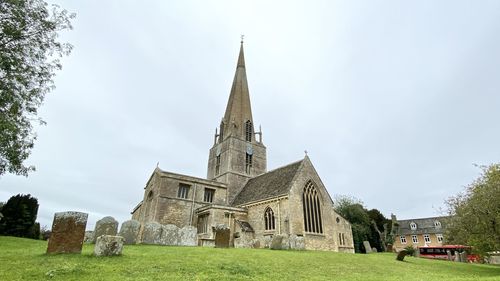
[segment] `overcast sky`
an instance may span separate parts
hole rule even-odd
[[[262,125],[264,143],[267,147],[268,168],[272,169],[303,158],[305,149],[330,193],[350,195],[361,199],[367,208],[377,208],[387,216],[394,212],[400,219],[440,215],[439,210],[448,196],[456,194],[477,177],[481,171],[472,164],[489,164],[500,160],[500,1],[129,1],[96,1],[53,1],[77,15],[73,30],[62,34],[61,39],[75,45],[72,54],[63,60],[63,70],[57,73],[55,90],[48,95],[39,113],[48,125],[36,128],[38,139],[27,163],[38,167],[29,177],[6,175],[0,178],[0,202],[18,193],[31,194],[39,200],[38,221],[50,228],[54,212],[73,210],[89,213],[88,229],[93,229],[96,220],[110,214],[121,222],[131,218],[130,211],[142,200],[144,187],[157,162],[162,170],[206,178],[208,151],[213,143],[213,134],[224,113],[235,69],[241,34],[245,34],[245,55],[254,122]]]

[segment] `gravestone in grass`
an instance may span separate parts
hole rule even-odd
[[[176,225],[170,224],[166,224],[168,225],[162,225],[161,244],[164,245],[175,246],[179,245],[179,229]]]
[[[183,228],[179,229],[179,245],[182,246],[196,246],[197,244],[197,228],[193,226],[184,226]]]
[[[372,248],[369,242],[370,241],[363,241],[363,245],[367,254],[372,252]]]
[[[48,242],[47,253],[81,253],[87,220],[89,214],[78,212],[58,212],[60,213],[55,213],[50,237]]]
[[[117,233],[118,227],[118,223],[114,218],[110,216],[107,216],[96,222],[95,231],[94,229],[93,243],[95,243],[98,237],[102,235],[116,235]]]
[[[215,247],[218,248],[228,248],[229,246],[230,234],[230,230],[227,226],[223,225],[218,225],[214,228],[215,234]]]
[[[100,235],[102,236],[99,236],[96,242],[94,249],[94,254],[97,256],[114,256],[121,255],[122,253],[124,238],[120,236],[104,235]]]
[[[283,236],[278,234],[279,235],[274,235],[271,242],[270,248],[274,250],[281,250],[282,248],[283,240]]]
[[[158,223],[154,222],[149,222],[145,224],[142,236],[142,241],[140,241],[144,244],[161,244],[162,229],[162,225]]]
[[[123,222],[120,229],[119,236],[122,236],[124,239],[124,244],[128,245],[131,244],[136,244],[138,239],[140,228],[141,225],[139,221],[135,220],[129,220],[124,222]]]

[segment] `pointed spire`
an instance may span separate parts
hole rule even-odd
[[[223,120],[224,124],[224,134],[223,139],[231,135],[241,138],[244,138],[244,126],[245,122],[250,121],[252,125],[252,133],[253,131],[253,123],[249,93],[248,84],[246,74],[243,45],[243,37],[242,39],[235,74],[228,102]]]

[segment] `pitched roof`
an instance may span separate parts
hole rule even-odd
[[[398,235],[425,234],[443,233],[443,232],[446,227],[447,221],[450,217],[445,216],[441,217],[437,217],[421,218],[402,220],[397,220],[398,226],[397,233]],[[410,224],[415,223],[417,227],[413,230],[411,229]],[[438,222],[437,225],[434,223]]]
[[[299,168],[304,160],[301,160],[273,170],[253,178],[248,181],[241,191],[236,197],[233,202],[233,206],[243,205],[243,204],[262,200],[288,194],[293,179]]]

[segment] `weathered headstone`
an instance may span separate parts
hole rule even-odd
[[[460,256],[460,261],[465,263],[469,262],[467,260],[467,254],[466,252],[462,252],[458,255]]]
[[[47,253],[81,253],[87,220],[89,214],[78,212],[58,212],[60,213],[55,213],[50,237],[48,244]]]
[[[277,250],[281,250],[282,248],[283,236],[281,235],[274,235],[271,242],[270,249]]]
[[[363,241],[363,243],[365,250],[367,254],[372,252],[372,248],[369,242],[370,241]]]
[[[253,239],[251,242],[251,247],[254,248],[260,248],[260,240],[256,239]]]
[[[158,223],[154,222],[149,222],[144,225],[144,228],[142,236],[142,243],[145,244],[161,244],[162,229],[162,225]]]
[[[129,220],[124,222],[123,222],[120,229],[119,236],[122,236],[124,239],[124,244],[128,245],[131,244],[136,244],[138,240],[139,233],[141,225],[139,221],[135,220]]]
[[[264,238],[264,248],[270,248],[270,247],[272,240],[272,236],[270,235],[265,235]]]
[[[396,258],[399,261],[403,261],[405,256],[409,253],[405,250],[401,250],[398,254]]]
[[[99,236],[96,242],[94,249],[94,254],[97,256],[112,256],[121,255],[123,247],[124,242],[124,238],[122,236],[102,235],[100,236]]]
[[[179,229],[179,245],[182,246],[196,246],[197,244],[197,228],[193,226],[184,226],[183,228]]]
[[[288,250],[290,248],[289,239],[288,235],[281,235],[283,236],[282,241],[281,249],[284,250]]]
[[[162,225],[161,244],[164,245],[175,246],[179,245],[179,229],[176,225],[170,224],[166,224],[168,225]]]
[[[107,216],[96,222],[95,228],[94,230],[93,243],[95,243],[98,237],[102,235],[113,235],[113,236],[117,234],[118,227],[118,223],[114,218],[110,216]]]
[[[295,250],[303,250],[305,249],[304,238],[303,236],[298,236],[294,234],[293,234],[289,236],[289,243],[290,249]]]
[[[227,248],[229,247],[230,237],[230,230],[227,226],[223,225],[218,225],[214,227],[215,235],[215,247],[218,248]]]
[[[386,251],[389,252],[393,252],[393,245],[389,243],[388,245],[387,243],[387,246]]]
[[[376,247],[372,247],[372,251],[373,253],[377,253],[378,251]]]
[[[452,255],[450,250],[448,250],[446,251],[447,255],[447,259],[450,261],[454,260],[453,259]]]

